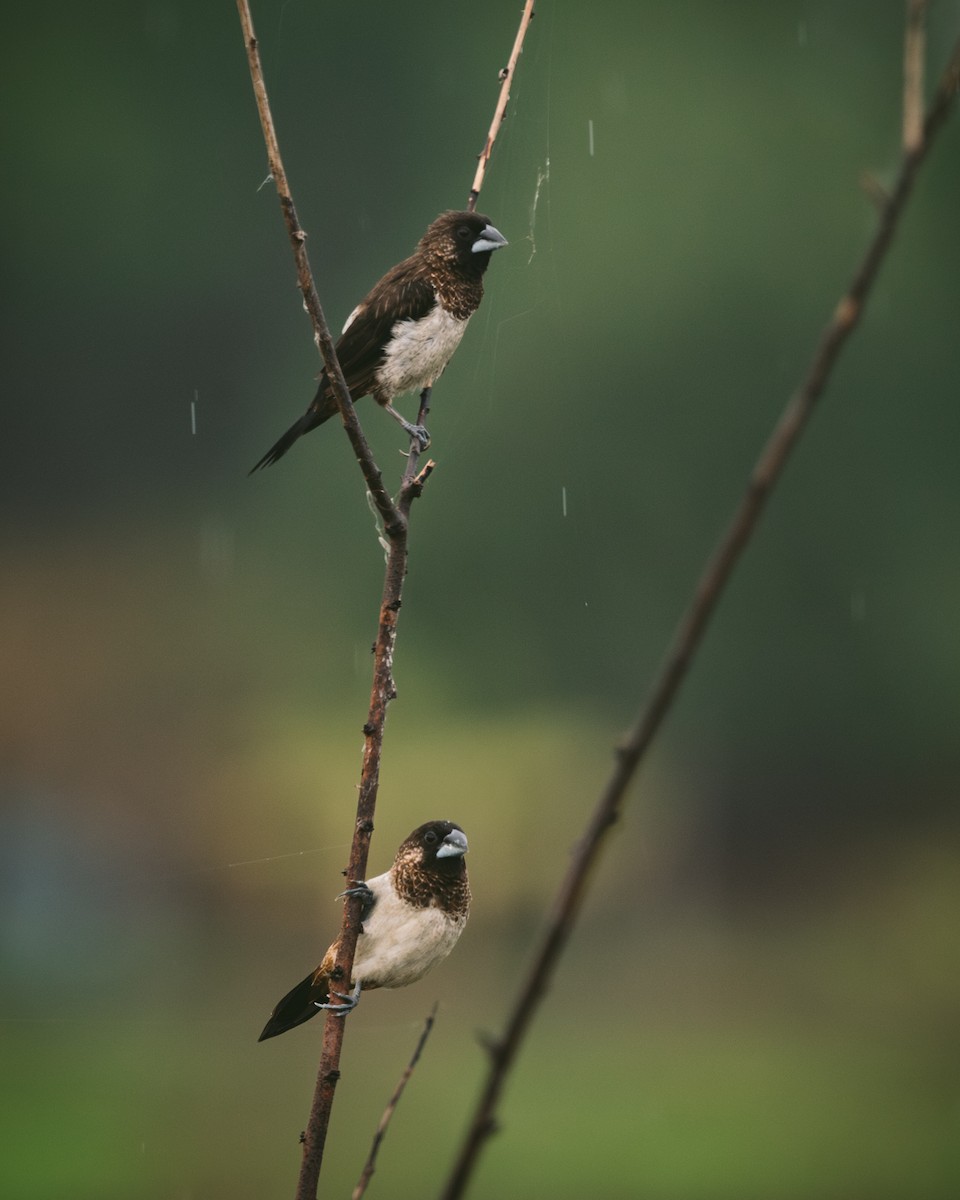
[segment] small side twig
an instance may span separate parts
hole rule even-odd
[[[505,114],[513,78],[528,27],[534,15],[534,0],[526,0],[514,44],[507,65],[500,72],[501,86],[493,117],[483,149],[478,156],[478,164],[467,202],[467,211],[475,210],[495,141]]]
[[[496,1129],[496,1111],[505,1081],[574,926],[591,872],[599,858],[608,831],[619,817],[627,790],[679,690],[724,589],[757,524],[763,508],[830,377],[841,350],[857,324],[899,222],[921,164],[935,134],[943,124],[960,88],[960,43],[958,39],[923,124],[921,142],[903,158],[897,178],[881,209],[877,228],[814,353],[800,386],[788,403],[755,465],[740,505],[706,565],[651,690],[632,730],[619,746],[614,767],[596,803],[555,898],[534,962],[512,1006],[502,1038],[487,1044],[490,1060],[487,1076],[449,1179],[441,1190],[441,1200],[460,1200],[483,1147]]]
[[[903,154],[913,154],[921,145],[923,134],[923,94],[927,0],[907,0],[906,28],[904,42]]]
[[[376,1130],[368,1157],[352,1195],[352,1200],[361,1200],[375,1170],[377,1156],[388,1127],[406,1086],[418,1062],[435,1021],[437,1009],[436,1002],[426,1020],[412,1056],[399,1081],[382,1115]]]

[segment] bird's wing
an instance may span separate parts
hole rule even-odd
[[[427,315],[436,303],[436,296],[432,285],[424,273],[422,265],[415,256],[397,265],[382,278],[354,310],[336,346],[338,357],[354,401],[374,390],[376,370],[381,363],[385,346],[396,323],[405,320],[417,320]]]

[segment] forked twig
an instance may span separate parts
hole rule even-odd
[[[932,138],[943,123],[960,87],[960,44],[958,40],[923,124],[919,143],[904,155],[895,184],[882,205],[876,230],[846,292],[824,330],[801,385],[788,404],[755,465],[745,493],[727,529],[707,563],[637,722],[618,748],[615,765],[600,796],[556,896],[533,966],[522,984],[501,1038],[489,1044],[490,1062],[487,1077],[450,1176],[441,1193],[442,1200],[456,1200],[463,1195],[482,1148],[496,1128],[495,1114],[504,1083],[576,920],[591,871],[599,858],[607,832],[619,817],[627,789],[676,696],[724,588],[753,531],[764,506],[829,379],[842,348],[858,322]]]
[[[341,419],[366,481],[367,489],[382,519],[387,545],[387,559],[374,658],[373,680],[367,720],[362,729],[365,738],[354,832],[346,875],[353,880],[364,879],[376,805],[386,709],[396,693],[392,672],[398,619],[408,558],[407,535],[410,509],[435,466],[431,459],[419,470],[420,446],[413,437],[397,500],[391,499],[360,427],[317,293],[306,249],[306,234],[300,226],[277,141],[248,0],[237,0],[253,87],[270,164],[297,267],[298,283],[314,328],[314,336],[335,395]],[[315,1200],[338,1073],[345,1021],[329,1012],[325,1019],[320,1066],[311,1111],[303,1138],[303,1156],[296,1194],[298,1200]],[[350,981],[360,924],[360,898],[349,898],[345,904],[336,962],[330,981]],[[482,159],[484,171],[509,90],[501,89],[501,100]],[[420,424],[429,409],[429,387],[420,396]],[[523,39],[521,33],[515,43],[510,70],[514,69]],[[532,0],[528,0],[522,33],[532,14]],[[477,193],[484,172],[477,170]]]
[[[437,1004],[435,1003],[426,1021],[412,1056],[399,1081],[379,1122],[366,1163],[352,1194],[352,1200],[359,1200],[364,1194],[375,1169],[377,1156],[388,1127],[406,1086],[419,1060],[436,1018]]]

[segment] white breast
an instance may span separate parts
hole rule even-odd
[[[353,976],[361,985],[394,988],[406,986],[418,980],[449,954],[461,934],[465,921],[453,919],[438,908],[415,909],[399,899],[391,887],[386,887],[387,876],[367,882],[377,897],[375,906],[358,941]]]
[[[417,321],[410,319],[396,321],[391,332],[391,340],[386,349],[383,362],[377,372],[378,390],[390,400],[410,390],[419,390],[434,383],[448,363],[462,338],[467,322],[454,317],[438,304],[427,316]]]

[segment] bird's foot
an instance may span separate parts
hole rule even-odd
[[[431,445],[431,435],[425,426],[410,423],[403,420],[402,425],[404,429],[411,438],[417,441],[420,451],[423,452]]]
[[[314,1002],[315,1006],[319,1009],[331,1011],[337,1016],[344,1017],[354,1010],[359,1002],[361,990],[360,984],[356,983],[349,994],[331,990],[328,997],[335,997],[342,1002],[337,1004]]]
[[[371,890],[363,880],[353,881],[353,886],[346,889],[335,898],[342,899],[347,897],[358,896],[362,898],[365,905],[373,901],[373,894]]]
[[[425,426],[408,422],[391,404],[386,403],[383,407],[401,426],[411,439],[416,441],[421,452],[426,450],[430,446],[431,438]],[[420,415],[424,415],[426,409],[422,408]],[[423,405],[423,399],[421,395],[421,402]]]

